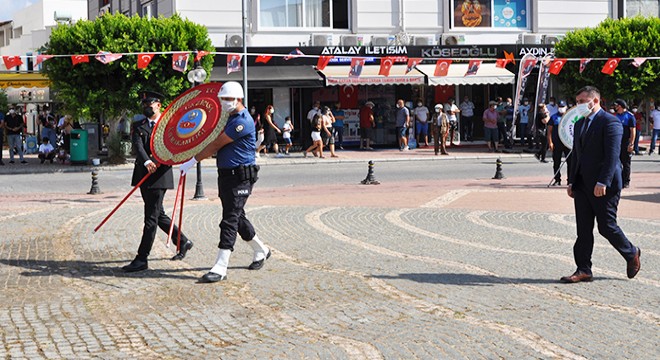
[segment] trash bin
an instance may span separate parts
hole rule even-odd
[[[72,129],[70,136],[70,160],[72,164],[87,164],[88,160],[88,134],[86,130],[76,129]]]

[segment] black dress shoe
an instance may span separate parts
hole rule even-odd
[[[227,275],[221,275],[216,273],[210,272],[209,272],[203,276],[199,281],[201,283],[212,283],[225,280],[227,279]]]
[[[187,251],[193,248],[193,242],[189,240],[180,246],[180,251],[170,259],[174,261],[184,259],[187,253]]]
[[[131,263],[121,268],[123,271],[128,272],[135,272],[142,271],[148,269],[148,263],[146,260],[134,259]]]
[[[588,274],[580,271],[579,270],[569,276],[565,276],[560,279],[561,282],[566,283],[568,283],[589,282],[593,280],[592,274]]]
[[[271,255],[271,253],[270,248],[265,258],[258,261],[255,261],[250,264],[248,268],[250,270],[258,270],[262,268],[266,259],[268,259]]]
[[[634,278],[639,271],[641,266],[640,258],[641,254],[641,248],[640,250],[638,246],[637,248],[637,252],[634,258],[627,262],[627,277],[631,279]]]

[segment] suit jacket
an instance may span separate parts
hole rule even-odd
[[[582,135],[584,124],[587,118],[579,120],[574,127],[573,149],[571,156],[568,183],[573,184],[580,180],[589,189],[593,189],[597,183],[603,184],[613,191],[620,191],[622,187],[621,165],[619,157],[623,130],[621,123],[616,117],[601,109],[595,115],[583,139]]]
[[[133,123],[132,140],[133,147],[136,153],[136,159],[132,177],[131,186],[137,185],[144,176],[148,174],[148,171],[144,164],[149,159],[158,164],[156,160],[152,155],[152,151],[150,141],[152,129],[147,118]],[[161,189],[174,189],[173,175],[171,166],[160,164],[157,170],[143,183],[142,188]]]

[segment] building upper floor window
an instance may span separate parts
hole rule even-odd
[[[520,30],[529,28],[529,2],[532,0],[450,0],[451,22],[451,28],[462,30],[492,28],[499,30],[510,29]]]
[[[259,23],[261,27],[270,28],[318,28],[341,29],[348,29],[349,25],[349,0],[259,0]]]
[[[619,0],[620,2],[623,1],[625,5],[625,17],[634,17],[639,15],[644,16],[660,16],[660,0]]]
[[[142,12],[141,10],[142,17],[151,18],[156,16],[155,5],[155,1],[150,1],[142,3]]]
[[[101,8],[102,7],[110,4],[110,0],[99,0],[99,8]]]

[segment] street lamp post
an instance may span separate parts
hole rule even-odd
[[[194,69],[188,72],[188,80],[194,87],[198,85],[205,80],[207,75],[206,71],[202,68],[200,62],[197,58],[198,51],[193,51],[194,61]],[[195,192],[193,200],[208,200],[204,193],[202,181],[202,174],[201,161],[196,164],[196,181]]]

